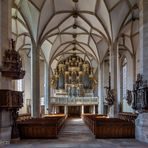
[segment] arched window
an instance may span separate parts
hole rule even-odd
[[[122,74],[121,77],[122,75],[121,80],[121,96],[124,100],[126,98],[127,84],[127,60],[125,57],[122,62],[122,69],[121,70]]]

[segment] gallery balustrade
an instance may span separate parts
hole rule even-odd
[[[64,105],[85,105],[98,104],[98,102],[99,98],[97,97],[52,97],[50,98],[50,102],[51,104]]]

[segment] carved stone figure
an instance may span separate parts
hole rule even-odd
[[[109,87],[104,87],[106,88],[106,92],[107,96],[105,99],[108,106],[112,106],[114,104],[115,98],[115,90],[113,89],[110,90]]]
[[[128,90],[127,91],[127,98],[126,99],[129,106],[132,104],[132,99],[133,101],[132,96],[132,91]]]
[[[140,112],[144,112],[142,111],[148,110],[148,92],[147,81],[144,81],[142,77],[142,75],[138,74],[137,77],[137,79],[134,85],[133,92],[134,100],[132,106],[133,109],[138,111]]]

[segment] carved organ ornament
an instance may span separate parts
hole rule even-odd
[[[66,91],[68,96],[75,96],[73,97],[80,96],[84,96],[86,90],[94,90],[96,85],[97,85],[97,82],[94,76],[93,72],[94,68],[89,65],[91,64],[87,61],[85,61],[80,57],[75,54],[72,55],[64,60],[59,62],[57,66],[51,79],[51,83],[53,88],[57,90],[64,90]]]

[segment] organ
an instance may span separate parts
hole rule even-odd
[[[94,76],[94,69],[90,64],[89,62],[84,60],[80,57],[75,54],[74,54],[59,62],[52,76],[51,81],[52,87],[58,92],[60,89],[61,91],[61,92],[71,97],[81,97],[85,96],[86,93],[90,93],[93,94],[93,92],[97,83],[97,82]]]

